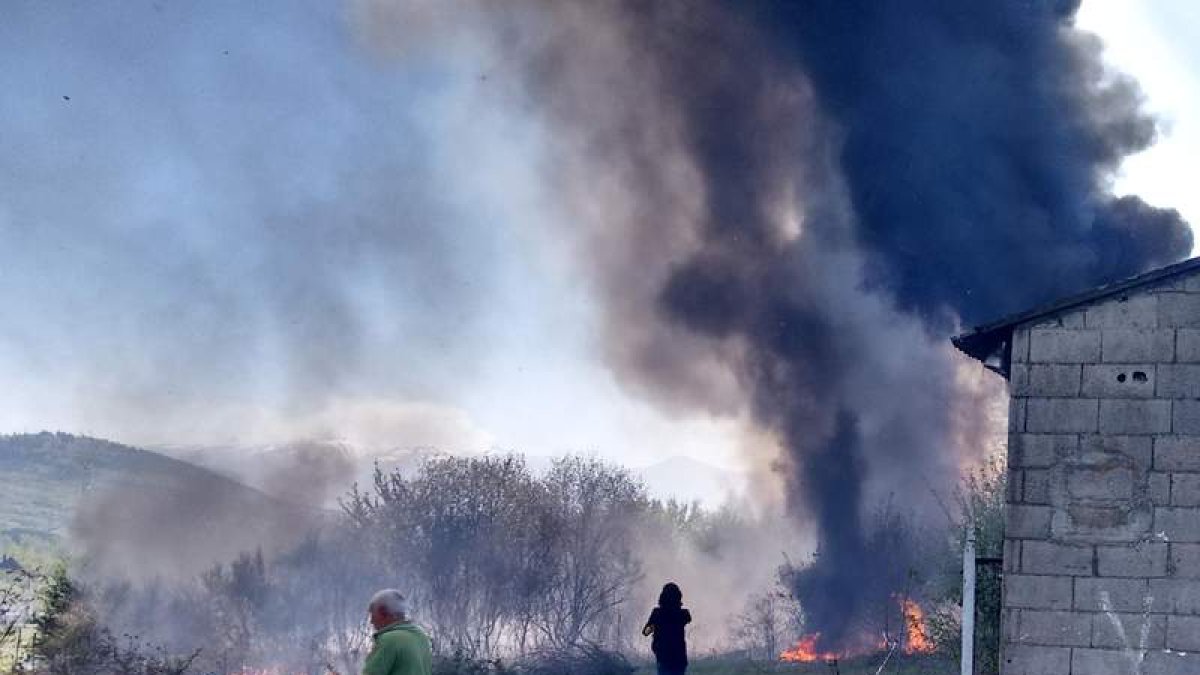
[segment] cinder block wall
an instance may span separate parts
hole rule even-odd
[[[1011,349],[1009,473],[1001,659],[1003,675],[1200,674],[1200,278],[1197,274],[1016,327]]]

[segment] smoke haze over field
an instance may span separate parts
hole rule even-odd
[[[1096,40],[1071,28],[1075,3],[817,1],[813,2],[537,4],[456,3],[451,6],[365,1],[362,25],[377,46],[403,54],[426,47],[428,37],[477,31],[527,95],[523,101],[558,130],[550,161],[576,219],[571,223],[604,304],[607,353],[625,383],[668,405],[723,411],[746,405],[786,448],[782,469],[793,513],[815,523],[821,555],[795,588],[824,649],[839,647],[863,602],[862,579],[876,573],[868,559],[861,509],[899,491],[911,502],[915,485],[947,486],[962,453],[979,452],[986,440],[962,431],[986,428],[982,404],[957,385],[956,364],[943,346],[946,331],[1183,258],[1191,250],[1191,232],[1177,213],[1109,194],[1111,176],[1124,156],[1148,146],[1156,133],[1132,82],[1100,67]]]
[[[954,329],[1186,256],[1192,235],[1178,214],[1109,191],[1119,161],[1155,140],[1134,83],[1100,66],[1098,40],[1072,28],[1073,2],[812,0],[807,2],[525,2],[357,0],[335,9],[326,3],[212,3],[199,16],[171,3],[91,3],[58,13],[37,2],[16,2],[0,32],[13,52],[44,57],[0,69],[5,137],[0,171],[0,299],[13,319],[0,340],[0,379],[44,382],[6,407],[15,424],[55,410],[84,426],[114,424],[162,442],[256,427],[341,434],[331,410],[400,410],[364,425],[389,430],[412,409],[427,410],[473,439],[537,439],[559,450],[629,442],[631,457],[685,437],[721,450],[749,445],[757,464],[775,448],[788,511],[816,533],[822,554],[811,572],[822,583],[796,583],[808,618],[830,648],[846,637],[865,567],[864,512],[897,492],[922,511],[928,486],[944,490],[997,429],[989,403],[997,390],[966,375],[945,338]]]

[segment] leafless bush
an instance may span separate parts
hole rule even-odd
[[[448,458],[431,459],[415,477],[377,472],[373,494],[355,492],[345,504],[346,513],[383,570],[411,593],[442,649],[478,658],[551,646],[561,648],[610,638],[607,619],[625,599],[638,574],[632,529],[648,503],[642,486],[622,470],[592,459],[572,458],[558,460],[544,480],[533,477],[520,458],[512,457]]]
[[[783,588],[776,587],[751,597],[747,603],[746,609],[737,617],[737,635],[740,645],[750,660],[772,662],[778,659],[781,652],[790,645],[793,639],[797,636],[799,611],[795,601]]]

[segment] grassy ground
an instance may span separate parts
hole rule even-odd
[[[826,663],[788,664],[778,663],[772,664],[716,658],[694,659],[688,670],[689,675],[875,675],[885,655],[839,662],[836,669]],[[939,657],[898,655],[893,657],[879,675],[953,675],[959,672],[958,664]],[[656,669],[651,665],[638,670],[634,675],[654,675]]]

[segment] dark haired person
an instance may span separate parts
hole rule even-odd
[[[688,665],[684,627],[691,622],[690,612],[682,606],[682,594],[679,586],[672,582],[664,585],[658,600],[658,606],[653,609],[647,622],[642,631],[643,636],[653,635],[652,650],[656,657],[657,663],[658,675],[685,675]]]

